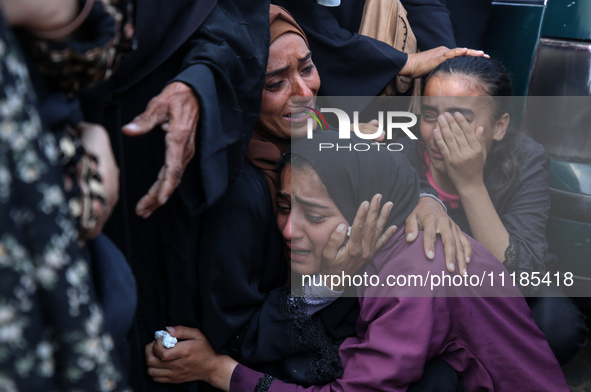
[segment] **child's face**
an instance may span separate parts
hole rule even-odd
[[[484,130],[482,136],[488,151],[491,147],[493,140],[502,140],[506,130],[506,124],[499,124],[499,121],[493,120],[494,103],[491,97],[483,93],[478,87],[477,82],[474,78],[458,75],[438,75],[430,78],[425,87],[421,111],[420,132],[431,161],[432,167],[436,170],[445,173],[445,166],[442,155],[437,146],[433,137],[434,129],[441,129],[441,117],[446,113],[450,113],[453,118],[445,120],[452,125],[458,124],[453,116],[457,112],[462,114],[473,132],[481,125]],[[454,127],[457,131],[467,132],[459,127]]]
[[[310,168],[300,169],[292,169],[290,164],[282,171],[281,182],[281,187],[278,193],[278,226],[284,237],[284,241],[290,250],[291,265],[293,272],[304,275],[314,275],[321,271],[322,254],[331,234],[340,223],[348,224],[345,218],[330,197],[324,185],[314,170]]]

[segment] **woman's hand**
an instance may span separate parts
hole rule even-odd
[[[458,112],[452,114],[447,112],[438,118],[438,128],[433,131],[434,140],[442,156],[445,163],[447,174],[454,184],[455,188],[459,191],[460,189],[464,190],[471,187],[484,185],[483,175],[487,154],[487,150],[483,135],[484,130],[482,126],[476,127],[468,122],[464,116]]]
[[[191,87],[181,82],[172,82],[165,87],[159,95],[151,99],[145,111],[133,119],[131,123],[124,126],[122,130],[126,135],[135,137],[146,134],[159,125],[166,132],[165,141],[166,148],[165,155],[165,163],[161,169],[155,182],[148,191],[148,193],[139,200],[136,206],[136,214],[147,219],[155,210],[164,205],[180,183],[185,169],[195,154],[195,141],[200,115],[200,107],[198,99]]]
[[[345,224],[340,224],[331,235],[323,253],[321,271],[322,275],[344,274],[349,275],[353,274],[371,260],[375,254],[392,236],[396,230],[396,226],[391,226],[384,232],[385,224],[393,206],[392,202],[386,202],[380,212],[381,194],[375,194],[370,203],[366,201],[360,206],[354,220],[349,239],[347,235],[347,228]],[[332,289],[339,290],[343,287],[336,287]]]
[[[424,229],[423,239],[425,254],[429,259],[435,258],[434,245],[436,240],[437,234],[441,235],[445,253],[446,266],[449,272],[455,272],[457,263],[457,269],[463,276],[467,271],[467,265],[470,261],[472,256],[472,250],[471,245],[464,233],[447,214],[439,202],[429,197],[421,197],[413,210],[406,220],[406,227],[405,232],[407,241],[411,242],[418,238],[418,230]]]
[[[172,348],[164,348],[160,338],[148,344],[145,348],[147,371],[155,382],[166,383],[180,383],[199,380],[208,382],[215,387],[229,392],[231,376],[238,363],[230,357],[216,353],[211,346],[207,339],[199,329],[180,326],[166,328],[168,332],[180,341]]]

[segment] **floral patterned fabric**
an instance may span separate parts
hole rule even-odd
[[[0,391],[113,391],[125,389],[120,382],[123,378],[112,355],[113,341],[103,330],[103,311],[96,301],[88,263],[82,256],[77,245],[78,234],[64,195],[62,176],[58,161],[59,151],[53,135],[42,132],[25,66],[18,54],[4,22],[0,17],[0,295]]]

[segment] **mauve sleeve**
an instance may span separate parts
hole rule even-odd
[[[312,386],[307,388],[293,384],[288,384],[240,365],[233,372],[230,392],[251,392],[255,391],[284,392],[317,391],[362,391],[375,390],[395,392],[406,391],[410,383],[419,380],[422,376],[424,365],[428,358],[433,355],[429,348],[441,346],[433,340],[442,340],[443,335],[434,332],[434,321],[437,316],[437,330],[444,331],[449,323],[449,317],[445,317],[448,312],[437,311],[448,309],[445,304],[446,298],[365,298],[363,304],[360,323],[366,324],[362,338],[353,337],[345,340],[340,349],[340,355],[343,362],[344,372],[342,376],[329,384],[321,386]]]

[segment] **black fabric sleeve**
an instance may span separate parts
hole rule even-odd
[[[453,49],[456,45],[450,11],[445,6],[445,0],[400,0],[407,11],[407,16],[414,34],[417,39],[418,45],[421,51],[425,51],[431,49],[441,46],[445,46]]]
[[[270,293],[245,334],[242,344],[240,363],[257,370],[272,374],[280,379],[305,385],[323,385],[342,375],[342,366],[338,352],[340,345],[345,338],[355,334],[355,323],[359,314],[359,305],[357,297],[342,297],[311,317],[306,314],[306,303],[301,298],[293,297],[290,288],[279,288]]]
[[[249,328],[254,316],[269,293],[275,288],[284,286],[287,276],[287,266],[283,253],[281,237],[277,227],[266,180],[258,170],[254,169],[245,162],[239,177],[231,186],[225,195],[201,215],[200,250],[198,260],[198,275],[201,300],[202,326],[204,332],[215,349],[237,358],[245,329]]]
[[[181,195],[196,214],[219,198],[238,176],[243,158],[260,111],[262,92],[268,54],[268,3],[255,0],[235,2],[228,0],[220,0],[202,25],[185,44],[187,51],[180,74],[172,80],[182,82],[192,87],[199,99],[200,115],[196,140],[198,163],[187,168],[187,175],[202,179],[203,191],[196,201],[194,189],[179,188]]]

